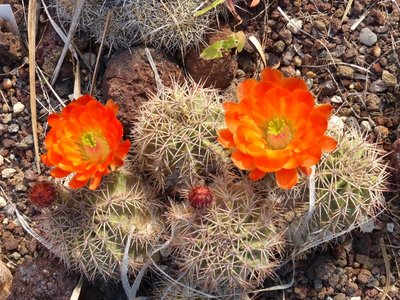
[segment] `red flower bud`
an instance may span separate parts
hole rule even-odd
[[[35,183],[30,192],[29,197],[31,203],[38,207],[47,207],[51,205],[55,200],[57,196],[57,192],[55,187],[54,184],[48,181],[41,181],[43,182],[39,182]]]
[[[203,208],[209,205],[210,205],[213,200],[213,195],[211,190],[206,186],[197,186],[192,188],[188,195],[188,199],[192,207],[197,208]]]

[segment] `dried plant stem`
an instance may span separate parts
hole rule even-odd
[[[34,143],[35,158],[36,162],[37,172],[39,173],[41,172],[40,168],[39,145],[38,141],[37,124],[36,98],[36,89],[35,68],[36,64],[35,55],[35,49],[36,27],[36,23],[37,15],[36,17],[37,7],[37,0],[29,0],[28,21],[28,41],[29,63],[29,75],[30,97],[31,119],[32,127],[32,131]]]
[[[93,94],[96,82],[96,77],[101,56],[104,45],[105,38],[107,33],[110,22],[111,17],[112,13],[110,10],[107,14],[106,21],[105,23],[102,37],[101,42],[98,53],[94,70],[93,75],[90,91],[91,96]]]
[[[70,44],[78,23],[79,17],[85,0],[78,0],[76,4],[76,5],[73,18],[71,24],[63,50],[59,59],[56,67],[54,71],[51,83],[53,85],[56,81],[60,70],[64,60]]]

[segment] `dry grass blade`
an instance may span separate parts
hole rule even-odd
[[[386,250],[383,237],[380,237],[379,242],[382,254],[384,260],[386,275],[386,282],[385,286],[383,290],[382,300],[386,299],[388,292],[390,288],[390,280],[391,276],[390,263],[388,255],[386,251]]]
[[[76,4],[76,5],[72,21],[71,20],[71,24],[67,37],[67,41],[66,39],[65,44],[58,62],[53,75],[51,83],[53,85],[57,79],[60,70],[65,57],[74,34],[78,23],[80,14],[82,10],[83,5],[85,1],[86,0],[78,0]]]
[[[349,0],[348,4],[347,5],[341,20],[340,23],[341,26],[342,24],[344,21],[344,20],[347,16],[351,8],[353,1],[354,0]]]
[[[267,64],[264,51],[263,48],[260,43],[258,39],[253,35],[248,38],[248,39],[254,46],[259,54],[265,67],[267,66]]]
[[[32,131],[34,143],[35,158],[36,162],[37,172],[40,173],[40,163],[39,148],[37,128],[37,122],[36,99],[36,87],[35,68],[36,64],[35,53],[36,24],[37,14],[37,0],[29,0],[28,19],[28,41],[29,63],[29,75],[30,97],[31,119],[32,127]]]
[[[112,13],[110,10],[107,15],[106,21],[105,23],[102,37],[101,42],[96,60],[95,68],[93,74],[92,82],[89,94],[93,95],[94,90],[96,82],[96,77],[101,56],[104,45],[104,43],[108,29],[109,26]]]
[[[74,289],[72,294],[71,295],[70,300],[78,300],[79,298],[82,286],[83,286],[84,278],[83,273],[80,277],[79,281],[77,285]]]

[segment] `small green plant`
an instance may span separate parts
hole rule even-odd
[[[231,34],[227,39],[217,41],[212,44],[208,47],[204,49],[200,55],[201,59],[210,60],[215,59],[223,57],[224,53],[232,49],[236,48],[238,53],[242,51],[245,44],[246,38],[245,34],[241,31]]]

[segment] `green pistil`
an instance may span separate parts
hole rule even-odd
[[[83,144],[92,148],[96,146],[96,142],[92,133],[90,132],[88,132],[83,134],[82,139]]]
[[[285,128],[287,126],[285,120],[282,118],[277,118],[279,117],[275,118],[269,122],[268,121],[268,126],[267,133],[276,136],[280,134]]]

